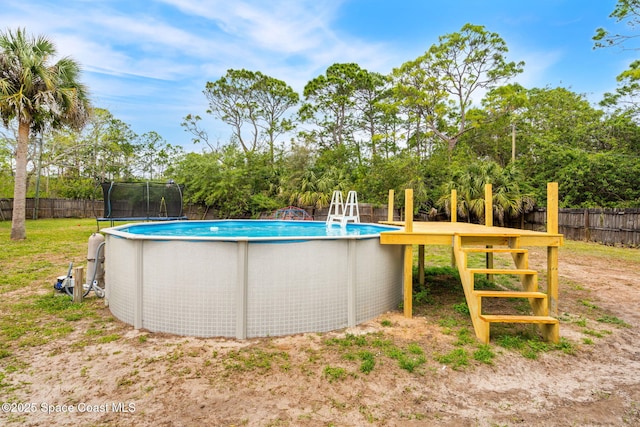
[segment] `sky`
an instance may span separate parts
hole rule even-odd
[[[627,31],[609,17],[617,0],[447,0],[27,0],[2,0],[0,11],[0,31],[22,27],[33,35],[45,35],[54,42],[60,56],[70,56],[83,67],[81,80],[88,86],[93,106],[107,109],[117,118],[129,124],[136,134],[156,131],[170,144],[183,146],[186,151],[200,151],[206,147],[192,144],[191,137],[180,125],[186,114],[201,115],[211,141],[227,142],[231,132],[225,125],[206,113],[207,103],[203,91],[208,81],[216,81],[230,69],[245,69],[262,73],[284,81],[301,94],[307,82],[322,74],[331,64],[354,62],[364,69],[385,74],[422,54],[442,36],[459,31],[466,22],[481,26],[502,36],[509,49],[508,60],[525,62],[524,72],[514,80],[527,88],[564,87],[586,96],[594,104],[616,87],[616,77],[637,56],[637,52],[619,48],[593,49],[592,37],[599,26],[614,31]]]

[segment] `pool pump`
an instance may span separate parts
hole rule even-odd
[[[87,261],[87,283],[83,284],[84,292],[83,296],[87,296],[92,289],[100,299],[105,296],[104,285],[104,250],[105,240],[103,235],[98,233],[93,233],[90,237],[88,242]],[[72,273],[74,263],[70,262],[67,275],[57,277],[57,281],[54,285],[54,289],[68,294],[73,297],[73,290],[75,283]]]

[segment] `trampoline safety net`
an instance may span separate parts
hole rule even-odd
[[[131,182],[106,182],[101,184],[104,198],[104,217],[98,220],[160,220],[187,219],[183,214],[183,200],[182,193],[184,186],[173,183]]]

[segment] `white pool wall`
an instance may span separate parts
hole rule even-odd
[[[286,335],[307,332],[323,332],[356,325],[397,307],[402,298],[402,246],[381,245],[378,237],[344,237],[333,239],[313,239],[277,241],[252,241],[246,238],[233,241],[209,240],[167,239],[122,233],[113,234],[106,229],[106,297],[111,311],[115,317],[138,328],[187,336],[245,338]]]

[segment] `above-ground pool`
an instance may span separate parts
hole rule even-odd
[[[328,228],[324,222],[300,221],[227,220],[223,221],[185,221],[131,224],[101,230],[106,234],[105,265],[106,297],[111,311],[115,317],[134,326],[152,331],[203,337],[235,337],[239,339],[310,332],[322,332],[356,325],[397,307],[402,298],[402,246],[379,244],[379,233],[397,228],[370,224],[348,224],[345,228],[335,225]]]

